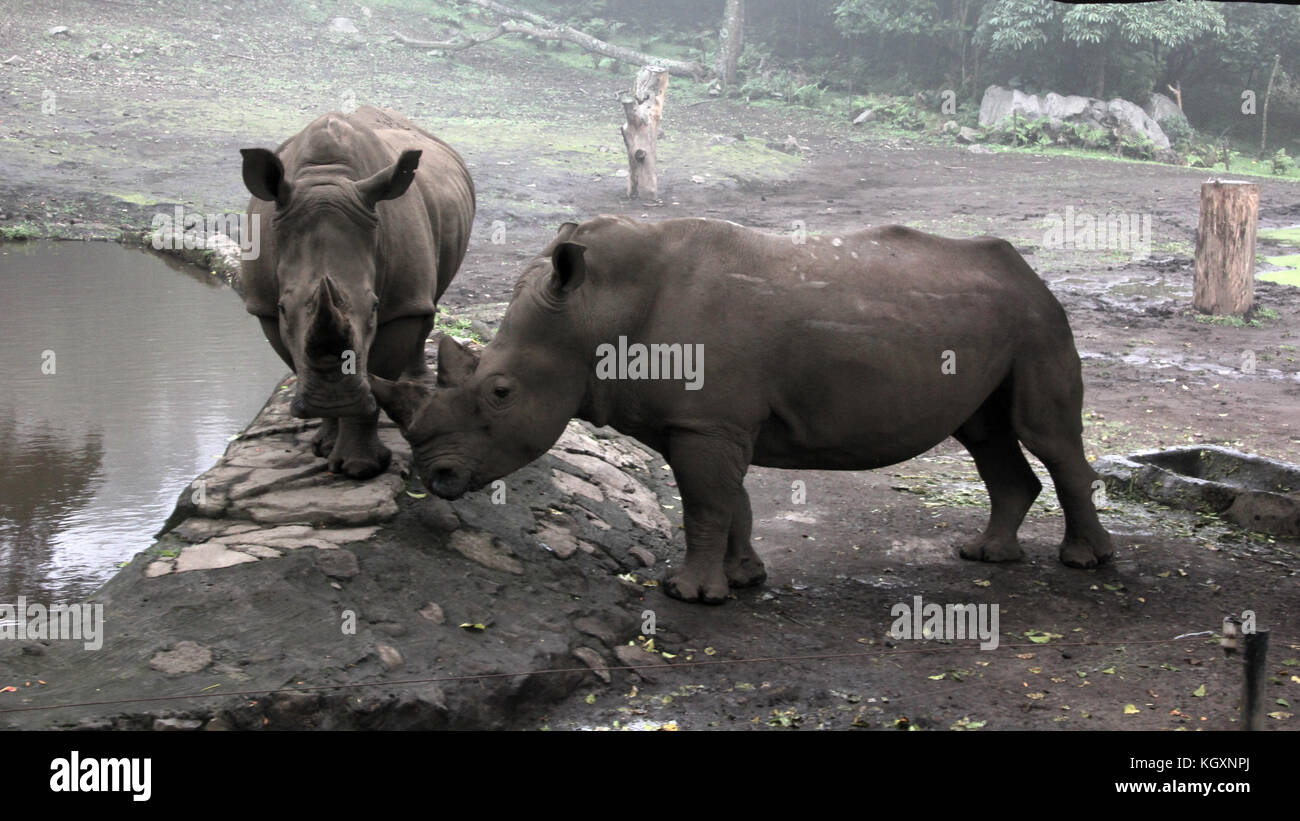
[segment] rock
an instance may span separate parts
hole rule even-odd
[[[1013,89],[992,85],[987,89],[981,102],[979,121],[980,127],[995,128],[1014,116],[1029,120],[1046,119],[1059,128],[1062,123],[1084,124],[1099,129],[1119,128],[1120,133],[1149,139],[1159,149],[1170,148],[1169,140],[1156,121],[1134,103],[1118,98],[1105,102],[1099,99],[1075,95],[1066,96],[1050,93],[1041,98]]]
[[[581,454],[553,451],[553,455],[579,468],[604,489],[608,496],[622,503],[627,514],[636,524],[658,533],[666,538],[672,538],[673,527],[662,512],[658,498],[641,483],[603,460]]]
[[[405,486],[402,477],[389,473],[364,482],[337,478],[331,485],[270,491],[261,495],[231,502],[231,510],[245,513],[255,522],[272,524],[296,522],[309,522],[315,525],[346,524],[368,524],[389,519],[396,514],[398,509],[394,498]]]
[[[187,572],[197,570],[207,570],[228,567],[241,563],[258,561],[255,557],[242,552],[232,550],[226,545],[214,542],[185,547],[176,559],[175,572]]]
[[[174,675],[199,672],[212,663],[212,654],[209,649],[191,641],[183,641],[176,644],[172,650],[158,652],[150,659],[150,666],[157,671],[170,675]]]
[[[982,138],[982,133],[977,129],[969,127],[963,127],[959,129],[957,136],[958,141],[963,143],[972,144],[979,142]]]
[[[722,145],[728,145],[737,142],[737,138],[729,135],[722,135],[712,135],[709,140],[709,144]]]
[[[435,531],[447,533],[454,531],[463,526],[461,521],[450,501],[431,495],[417,507],[416,516],[420,523]]]
[[[982,145],[969,145],[965,147],[969,152],[979,154],[990,154],[995,153],[992,148]]]
[[[644,567],[653,567],[656,561],[656,557],[647,549],[638,545],[629,548],[628,553],[632,556]]]
[[[376,652],[379,658],[380,663],[386,670],[390,672],[397,669],[403,665],[404,661],[402,655],[396,648],[386,644],[376,644]]]
[[[417,612],[420,616],[436,624],[445,624],[445,615],[440,605],[430,602]]]
[[[335,17],[330,22],[328,28],[329,32],[348,34],[356,34],[360,31],[355,24],[350,18],[342,17]]]
[[[146,568],[144,575],[148,578],[153,578],[171,573],[174,569],[174,563],[169,560],[159,560],[150,563]]]
[[[573,656],[590,668],[595,676],[606,684],[612,683],[609,671],[604,668],[609,666],[605,660],[596,650],[585,647],[579,647],[573,650]]]
[[[552,469],[552,477],[555,484],[560,491],[569,495],[580,495],[597,502],[603,501],[605,496],[598,486],[563,471]]]
[[[1121,132],[1149,139],[1156,145],[1157,149],[1170,149],[1170,142],[1157,122],[1149,116],[1136,104],[1116,97],[1107,104],[1109,113],[1118,121]]]
[[[585,617],[574,620],[573,627],[583,633],[594,637],[609,645],[614,645],[617,639],[614,629],[593,617]]]
[[[71,36],[68,26],[55,26],[47,30],[47,36],[53,37],[60,36],[67,38]]]
[[[633,672],[649,683],[657,683],[658,677],[653,668],[663,668],[668,666],[667,662],[657,654],[650,653],[634,645],[619,645],[614,647],[615,654],[622,665],[637,668]]]
[[[155,719],[152,726],[154,731],[190,731],[197,730],[203,726],[203,721],[194,719],[166,718],[164,719]]]
[[[979,116],[979,126],[986,128],[993,127],[1014,115],[1028,119],[1036,119],[1044,116],[1040,101],[1036,96],[1027,94],[1015,89],[1008,89],[992,84],[986,89],[981,104]]]
[[[283,555],[281,551],[274,548],[256,544],[230,544],[232,550],[243,552],[260,559],[271,558],[277,558]]]
[[[225,520],[219,520],[200,517],[190,517],[169,532],[187,541],[196,543],[205,541],[213,536],[223,532],[231,523]],[[252,524],[246,528],[256,528]]]
[[[577,551],[577,542],[573,532],[550,522],[542,522],[537,529],[536,536],[538,540],[544,547],[549,548],[559,559],[568,559]]]
[[[873,121],[876,117],[877,111],[863,108],[859,110],[853,117],[851,121],[853,125],[861,125]]]
[[[348,579],[356,576],[360,571],[358,560],[355,554],[344,548],[319,551],[315,557],[315,565],[327,577],[338,579]]]
[[[522,575],[523,568],[520,562],[509,554],[506,548],[491,534],[482,531],[463,529],[453,533],[448,541],[448,547],[468,559],[491,569]]]
[[[949,120],[944,123],[941,128],[941,133],[947,135],[955,134],[959,132],[959,124],[954,120]]]
[[[470,331],[485,341],[490,341],[494,334],[493,329],[481,320],[475,319],[470,321],[469,326]]]
[[[20,65],[26,62],[25,59],[18,55],[13,55],[1,62],[0,64],[7,66],[15,66]]]
[[[1176,102],[1165,95],[1157,92],[1152,93],[1144,109],[1148,116],[1158,123],[1168,117],[1177,117],[1186,119],[1185,115]]]

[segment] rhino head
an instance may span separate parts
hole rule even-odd
[[[415,464],[428,490],[451,500],[509,474],[535,460],[552,447],[583,402],[592,356],[584,356],[582,311],[574,306],[573,294],[585,277],[584,246],[562,240],[575,226],[569,222],[558,237],[531,265],[519,284],[495,338],[477,355],[446,335],[440,341],[436,384],[404,378],[395,382],[373,376],[370,386],[380,405],[398,425],[412,448]]]
[[[368,356],[378,325],[380,302],[376,279],[376,260],[380,250],[377,203],[402,196],[411,185],[422,151],[406,150],[393,164],[364,179],[352,180],[338,167],[315,168],[308,166],[293,181],[286,178],[284,166],[275,154],[265,149],[243,149],[243,180],[254,197],[276,203],[272,227],[278,289],[278,323],[281,343],[291,356],[299,384],[290,412],[302,418],[367,415],[378,410],[368,383]]]

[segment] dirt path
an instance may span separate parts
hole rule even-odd
[[[1085,365],[1087,441],[1089,457],[1202,441],[1300,462],[1300,291],[1261,284],[1259,325],[1207,325],[1183,311],[1190,295],[1200,170],[1024,153],[982,153],[856,130],[829,114],[708,100],[701,89],[673,80],[664,124],[662,203],[634,205],[622,197],[615,94],[631,76],[592,70],[586,57],[502,42],[445,60],[391,44],[389,31],[432,37],[437,29],[395,5],[376,8],[357,39],[327,36],[324,10],[307,22],[264,11],[229,31],[120,4],[53,13],[40,2],[5,2],[0,40],[25,63],[0,69],[10,92],[0,103],[0,226],[68,236],[114,236],[122,227],[146,228],[153,213],[176,202],[203,209],[240,210],[245,202],[237,164],[239,146],[272,145],[343,99],[392,105],[449,139],[471,162],[481,205],[469,258],[442,305],[453,314],[498,315],[524,260],[542,246],[561,221],[608,212],[641,217],[716,216],[775,231],[833,232],[893,221],[957,237],[989,233],[1013,240],[1066,306]],[[1300,545],[1253,536],[1204,517],[1114,499],[1102,519],[1117,536],[1118,559],[1103,571],[1073,572],[1054,559],[1062,522],[1044,470],[1045,490],[1021,533],[1029,558],[1017,566],[981,566],[956,559],[953,545],[982,526],[988,507],[970,459],[951,441],[917,460],[873,473],[752,471],[748,481],[769,583],[717,609],[683,605],[648,587],[644,603],[658,621],[655,648],[692,662],[870,653],[874,656],[684,667],[638,681],[621,672],[608,688],[592,678],[591,695],[521,716],[517,726],[821,727],[984,726],[991,728],[1228,728],[1234,716],[1239,667],[1206,638],[1143,644],[1216,627],[1224,614],[1253,608],[1276,635],[1268,699],[1300,700],[1300,681],[1283,661],[1300,653],[1277,639],[1300,640],[1296,582]],[[928,601],[1000,604],[1002,648],[989,653],[954,644],[889,641],[890,608],[917,595]],[[1100,217],[1113,212],[1151,218],[1150,257],[1138,261],[1122,250],[1050,248],[1043,219],[1070,209]],[[1300,184],[1262,180],[1261,221],[1266,228],[1300,223]],[[790,134],[808,149],[796,159],[766,146]],[[807,481],[807,503],[791,504],[791,481]],[[1275,727],[1296,727],[1287,709],[1273,706]],[[1059,635],[1040,646],[1024,637],[1029,630]],[[53,25],[70,25],[72,39],[45,35]],[[1258,362],[1254,374],[1241,370],[1246,351]]]

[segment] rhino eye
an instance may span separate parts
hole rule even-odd
[[[285,304],[282,300],[278,302],[278,310],[280,315],[283,316],[286,314],[286,308]]]
[[[503,386],[498,386],[493,389],[493,395],[499,399],[504,399],[508,397],[511,391],[509,387]]]

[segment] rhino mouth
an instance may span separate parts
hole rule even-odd
[[[448,500],[457,500],[468,492],[475,491],[484,486],[483,482],[475,480],[470,470],[462,467],[445,465],[430,465],[423,468],[421,472],[425,478],[425,484],[428,489],[441,498]]]

